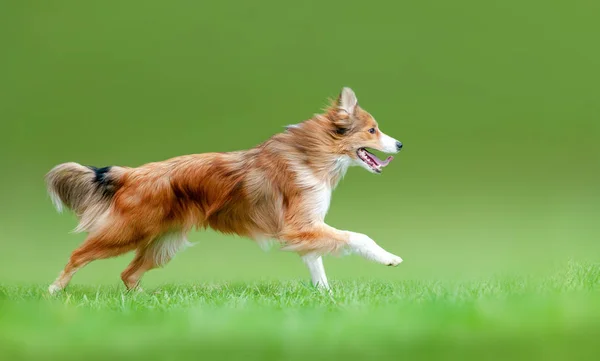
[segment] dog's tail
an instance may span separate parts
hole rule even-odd
[[[128,168],[120,167],[108,167],[100,168],[84,166],[73,162],[58,165],[48,172],[45,178],[49,194],[58,212],[62,212],[65,206],[74,211],[81,221],[74,232],[90,231],[98,217],[107,211],[116,192],[123,184],[123,176]]]

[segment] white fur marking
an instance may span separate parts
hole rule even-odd
[[[353,160],[349,156],[345,155],[336,159],[336,162],[334,166],[334,172],[336,172],[340,174],[340,178],[344,177],[349,167],[353,164]],[[334,187],[338,185],[336,184],[335,183]]]
[[[54,206],[56,209],[58,213],[62,213],[64,209],[64,206],[62,201],[58,195],[54,190],[50,189],[49,188],[48,192],[52,201]]]
[[[53,284],[51,284],[48,289],[49,292],[52,296],[63,289],[57,285]]]
[[[353,232],[349,232],[349,239],[348,244],[351,250],[370,260],[386,265],[392,266],[396,266],[402,262],[401,258],[388,252],[378,245],[369,237],[363,234]]]
[[[154,259],[155,265],[162,266],[168,262],[181,250],[193,245],[192,243],[188,242],[184,234],[177,232],[172,232],[163,235],[152,242],[151,246],[151,255]]]
[[[90,233],[94,231],[98,226],[103,225],[106,221],[109,215],[109,211],[104,204],[95,204],[88,208],[80,218],[80,222],[76,228],[71,232],[76,233],[86,232]]]
[[[324,185],[319,187],[316,191],[314,195],[314,201],[315,211],[318,216],[320,220],[324,220],[329,208],[331,199],[331,194],[332,192],[329,186]]]
[[[380,150],[386,153],[398,153],[397,142],[399,142],[395,139],[391,137],[380,131],[380,141],[382,149]]]
[[[272,238],[264,236],[254,236],[252,237],[263,251],[270,251],[274,246],[278,244],[278,242]]]
[[[296,173],[298,185],[303,188],[305,188],[307,206],[312,210],[313,209],[318,221],[323,221],[328,211],[330,205],[332,189],[327,183],[316,178],[310,170],[304,167],[298,166],[293,167]]]
[[[292,124],[285,126],[286,131],[288,129],[300,128],[300,124]]]
[[[309,255],[302,256],[302,260],[307,266],[311,275],[312,283],[316,288],[330,289],[328,282],[325,272],[322,260],[322,257],[314,254],[307,254]]]

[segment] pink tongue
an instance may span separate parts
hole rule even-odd
[[[388,165],[393,158],[394,157],[390,156],[385,160],[384,161],[380,160],[377,156],[369,152],[367,152],[370,158],[376,162],[379,166],[384,167]]]

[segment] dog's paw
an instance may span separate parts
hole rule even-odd
[[[54,284],[51,284],[48,289],[48,292],[52,295],[54,295],[62,290],[63,289]]]
[[[392,255],[390,259],[386,264],[387,266],[391,266],[393,267],[397,266],[403,261],[400,257],[393,255]]]

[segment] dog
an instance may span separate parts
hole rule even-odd
[[[187,155],[148,164],[135,168],[115,166],[99,168],[72,163],[64,163],[53,168],[45,177],[50,198],[60,213],[66,206],[78,216],[79,223],[75,231],[89,233],[84,243],[73,251],[67,264],[48,291],[53,294],[65,288],[77,271],[94,260],[109,258],[136,250],[133,260],[120,276],[128,290],[136,288],[145,272],[163,266],[173,258],[177,252],[189,245],[185,235],[193,228],[210,228],[226,234],[235,234],[252,239],[260,244],[279,243],[282,249],[298,253],[308,268],[314,287],[330,290],[321,256],[328,254],[355,253],[383,265],[396,266],[402,262],[401,258],[385,250],[364,234],[333,228],[324,221],[330,205],[332,191],[351,166],[358,166],[378,175],[392,159],[381,160],[366,149],[374,149],[386,153],[396,153],[402,149],[402,143],[382,132],[374,118],[359,106],[355,93],[349,88],[343,88],[340,94],[324,112],[298,124],[287,126],[285,130],[252,149],[241,151]]]

